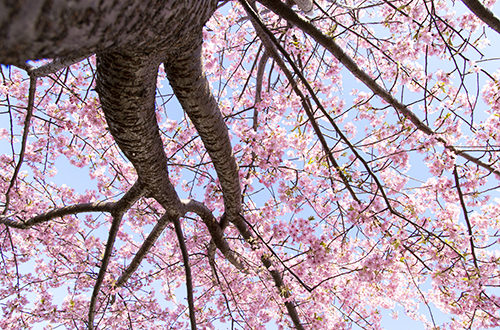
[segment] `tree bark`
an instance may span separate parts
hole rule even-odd
[[[165,68],[168,79],[179,102],[193,123],[205,146],[213,163],[222,188],[223,196],[227,215],[233,218],[241,212],[241,191],[237,164],[233,154],[227,128],[217,103],[211,92],[208,82],[203,71],[201,56],[202,56],[201,46],[202,40],[200,36],[188,50],[179,52],[174,58],[168,58],[165,64]]]
[[[201,28],[211,16],[216,8],[217,0],[189,0],[180,1],[172,0],[129,0],[125,1],[103,0],[20,0],[16,1],[0,0],[0,64],[16,64],[35,59],[87,55],[112,49],[118,47],[141,50],[143,52],[151,52],[158,49],[171,49],[190,37],[196,30],[198,34]]]
[[[133,164],[136,170],[140,181],[145,187],[149,196],[155,198],[171,215],[179,215],[182,208],[179,198],[168,178],[167,161],[155,115],[155,99],[156,83],[159,61],[155,56],[133,52],[122,51],[97,54],[97,74],[96,87],[110,132],[118,145],[125,155]]]

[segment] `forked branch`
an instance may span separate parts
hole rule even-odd
[[[111,226],[109,232],[107,241],[98,276],[96,280],[90,302],[88,320],[88,328],[93,330],[93,324],[95,313],[95,308],[99,292],[106,273],[116,238],[124,213],[131,208],[136,201],[144,194],[144,189],[137,181],[132,187],[118,202],[114,203],[111,212],[113,217]]]

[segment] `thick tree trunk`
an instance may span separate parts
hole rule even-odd
[[[149,196],[153,197],[170,212],[180,214],[182,205],[168,177],[167,158],[164,152],[155,115],[155,99],[156,83],[159,61],[153,56],[123,51],[98,54],[97,59],[97,78],[96,89],[99,94],[103,111],[111,133],[117,144],[136,169],[140,181],[145,187]]]
[[[150,52],[159,49],[175,48],[179,41],[187,40],[194,32],[199,33],[200,29],[210,17],[216,8],[217,0],[123,0],[119,1],[111,0],[20,0],[14,1],[0,0],[0,62],[4,64],[17,64],[28,60],[90,54],[118,47],[132,49],[139,49],[144,52]]]

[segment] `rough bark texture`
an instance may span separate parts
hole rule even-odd
[[[159,49],[174,48],[176,44],[190,36],[194,30],[199,30],[212,15],[217,1],[194,0],[190,1],[162,0],[131,0],[125,1],[103,0],[81,0],[77,1],[55,0],[25,0],[13,1],[1,0],[0,5],[0,61],[4,64],[13,64],[40,58],[51,58],[79,54],[90,54],[118,47],[132,49],[147,53]]]
[[[98,62],[96,87],[110,131],[125,156],[133,163],[140,181],[144,186],[149,196],[153,197],[164,206],[171,215],[183,214],[182,205],[168,177],[167,163],[155,116],[155,100],[156,78],[159,64],[166,59],[176,60],[179,55],[186,59],[186,65],[192,56],[199,62],[199,55],[184,52],[192,48],[193,40],[200,44],[203,26],[216,9],[217,1],[194,0],[190,1],[131,0],[127,1],[98,0],[90,1],[65,1],[59,0],[19,1],[15,2],[3,0],[0,4],[0,59],[1,63],[20,63],[29,59],[50,58],[96,53]]]
[[[111,133],[120,148],[136,169],[140,181],[147,189],[149,196],[153,197],[170,212],[176,213],[180,212],[181,203],[168,177],[167,158],[164,152],[155,115],[155,96],[157,72],[159,63],[154,56],[122,51],[101,54],[97,55],[97,80],[96,89],[99,95],[103,111]]]
[[[165,67],[169,81],[177,98],[196,128],[212,160],[221,184],[227,214],[233,217],[241,211],[241,191],[239,181],[237,164],[233,156],[227,129],[216,101],[211,92],[202,67],[201,56],[201,35],[189,51],[181,51],[173,58],[168,58]]]

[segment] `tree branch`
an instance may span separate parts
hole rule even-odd
[[[411,224],[435,237],[458,253],[452,246],[444,242],[441,238],[418,225],[414,222],[405,217],[393,208],[380,181],[364,158],[358,152],[349,140],[343,133],[325,109],[309,83],[286,51],[279,43],[274,36],[265,26],[256,12],[244,4],[245,8],[252,19],[254,26],[266,48],[271,54],[288,79],[295,93],[301,98],[304,109],[312,126],[322,145],[324,152],[337,171],[344,184],[355,201],[359,202],[359,200],[354,192],[347,179],[334,158],[318,125],[314,117],[310,104],[298,86],[295,80],[276,50],[277,47],[291,66],[296,74],[304,85],[318,107],[340,137],[346,144],[356,157],[362,163],[366,170],[375,182],[390,212]]]
[[[500,34],[500,20],[486,7],[478,0],[462,0],[463,3],[479,18],[491,28]]]
[[[132,207],[135,202],[144,194],[144,190],[138,182],[136,182],[119,201],[114,204],[111,212],[113,217],[111,226],[109,232],[107,241],[98,276],[96,280],[90,302],[88,318],[88,328],[89,330],[93,329],[93,324],[95,313],[95,307],[100,289],[105,276],[111,255],[121,221],[125,212]]]
[[[261,95],[262,87],[263,77],[265,70],[266,65],[269,58],[269,53],[266,49],[259,61],[257,71],[256,77],[255,96],[255,103],[256,105],[260,103],[262,99]],[[258,122],[258,111],[257,107],[254,108],[253,121],[253,130],[257,132]]]
[[[28,136],[29,132],[29,128],[31,123],[31,119],[33,112],[36,89],[37,77],[30,77],[28,100],[25,119],[23,132],[21,144],[21,148],[18,161],[15,168],[9,185],[5,194],[5,202],[4,209],[1,214],[4,215],[7,213],[10,202],[10,193],[17,179],[18,174],[23,163],[26,149]],[[25,69],[28,71],[30,67],[26,65]]]
[[[189,314],[191,326],[191,330],[196,330],[197,327],[196,324],[195,308],[194,304],[193,289],[191,270],[187,248],[185,242],[184,237],[179,219],[176,219],[173,221],[176,234],[181,252],[184,265],[186,283],[187,297],[189,309]]]
[[[243,264],[241,259],[237,255],[234,251],[232,251],[224,237],[223,231],[221,227],[214,217],[212,213],[203,203],[193,200],[182,200],[185,207],[186,212],[192,212],[198,215],[202,220],[205,224],[210,233],[210,234],[215,245],[221,252],[228,261],[241,271],[247,273],[248,271]]]
[[[61,207],[36,216],[26,221],[16,221],[12,220],[8,217],[0,217],[0,223],[4,224],[10,227],[21,229],[27,229],[31,227],[51,220],[55,218],[61,217],[67,215],[74,215],[79,213],[90,212],[112,212],[116,202],[95,202],[93,203],[84,203]]]
[[[408,107],[397,100],[385,89],[381,86],[355,63],[353,59],[347,55],[337,43],[330,37],[324,34],[312,24],[302,18],[280,1],[274,0],[258,0],[276,14],[286,20],[291,24],[295,25],[311,37],[325,48],[357,78],[367,86],[372,92],[380,97],[414,124],[417,128],[427,135],[434,137],[437,141],[443,144],[445,148],[460,156],[493,173],[500,175],[500,171],[478,159],[453,146],[449,145],[443,138],[438,136],[433,130],[422,122]]]
[[[241,231],[247,230],[237,215],[241,212],[241,191],[238,172],[238,166],[234,157],[226,125],[210,88],[204,72],[201,60],[202,51],[200,35],[189,49],[179,49],[174,58],[169,59],[165,64],[165,70],[170,83],[175,94],[180,103],[194,125],[212,161],[221,185],[224,200],[225,212]]]
[[[321,144],[323,151],[330,162],[331,163],[347,189],[355,201],[359,201],[347,178],[332,154],[324,136],[319,126],[314,117],[313,112],[307,99],[298,86],[291,73],[286,66],[283,60],[280,56],[276,47],[280,48],[283,54],[286,54],[272,34],[266,29],[255,10],[248,5],[246,1],[241,1],[242,4],[251,18],[251,21],[255,29],[266,49],[266,50],[273,58],[285,75],[290,83],[295,94],[301,99],[301,103],[312,127]],[[288,59],[291,65],[293,65],[293,61],[289,58]],[[316,100],[318,105],[321,106],[320,100]],[[299,70],[294,66],[296,74]],[[314,96],[314,92],[309,94]],[[305,80],[307,87],[307,81]]]
[[[263,255],[261,258],[262,263],[267,269],[271,275],[278,290],[280,295],[285,299],[284,303],[288,313],[296,329],[304,329],[301,323],[299,315],[294,302],[290,300],[291,296],[290,291],[286,286],[281,275],[278,270],[272,269],[273,263],[270,257]]]
[[[119,287],[123,286],[130,277],[137,269],[142,261],[168,224],[175,221],[178,218],[174,218],[168,214],[164,214],[158,221],[148,236],[144,241],[136,254],[129,265],[115,283],[115,287]]]
[[[454,170],[453,171],[456,187],[460,202],[463,212],[465,221],[467,226],[471,252],[473,259],[474,264],[478,272],[479,270],[476,254],[475,251],[475,247],[473,239],[473,235],[471,223],[468,214],[467,208],[465,203],[463,194],[460,186],[460,182],[457,170],[457,166],[454,166]]]
[[[51,62],[36,68],[33,68],[28,72],[31,77],[43,77],[55,73],[60,70],[68,67],[73,64],[80,62],[85,59],[92,55],[92,53],[88,54],[80,55],[72,55],[60,58],[54,58]]]
[[[159,62],[158,55],[138,52],[133,50],[127,51],[123,50],[118,52],[97,53],[97,72],[96,87],[110,132],[121,150],[134,166],[140,181],[144,186],[149,197],[154,197],[173,217],[178,217],[182,207],[178,196],[169,178],[167,164],[167,159],[163,146],[155,113],[155,100],[156,84]]]

